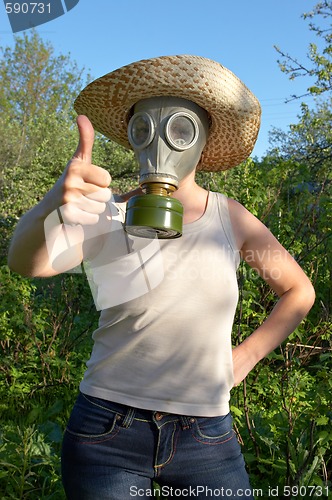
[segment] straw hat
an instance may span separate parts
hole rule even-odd
[[[224,170],[236,166],[249,156],[256,141],[260,125],[261,108],[258,100],[246,86],[229,70],[217,62],[198,56],[179,55],[175,56],[164,56],[132,63],[105,75],[94,81],[81,91],[74,104],[75,112],[88,116],[95,129],[104,135],[127,148],[131,148],[127,136],[127,126],[131,109],[135,103],[142,99],[160,96],[180,97],[193,101],[209,113],[211,120],[210,134],[200,161],[199,170],[215,171]]]

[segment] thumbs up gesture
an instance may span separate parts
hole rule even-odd
[[[39,203],[25,214],[20,221],[13,236],[9,252],[8,261],[13,269],[25,276],[53,276],[61,272],[66,272],[81,263],[84,256],[83,247],[87,237],[92,241],[95,235],[104,234],[109,231],[110,223],[110,210],[106,210],[108,202],[111,198],[111,192],[108,187],[111,181],[111,177],[107,171],[91,163],[92,151],[94,140],[94,132],[92,124],[86,116],[78,116],[77,121],[79,133],[79,145],[73,157],[66,167],[61,177]],[[99,243],[102,238],[95,238]]]
[[[92,225],[97,223],[99,219],[99,215],[105,211],[106,203],[111,199],[111,192],[108,187],[111,181],[111,175],[104,169],[91,163],[92,159],[92,152],[94,141],[94,130],[92,124],[86,116],[80,115],[77,119],[77,124],[79,132],[79,143],[76,151],[73,157],[67,166],[61,178],[57,187],[58,196],[55,197],[59,200],[56,207],[60,209],[64,224],[74,225],[78,224],[85,225]]]

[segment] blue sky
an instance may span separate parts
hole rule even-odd
[[[290,123],[296,123],[300,108],[300,101],[294,101],[286,104],[285,100],[294,93],[305,93],[308,82],[303,79],[291,81],[280,70],[277,63],[278,55],[273,46],[277,45],[285,51],[305,62],[309,43],[317,41],[313,33],[309,31],[308,22],[301,18],[301,14],[310,11],[317,2],[313,0],[167,0],[163,2],[152,0],[80,0],[77,6],[66,14],[37,28],[38,33],[52,44],[56,54],[69,52],[80,67],[85,67],[96,78],[121,66],[140,59],[171,54],[194,54],[214,59],[233,71],[256,94],[262,105],[262,126],[253,155],[262,156],[268,148],[268,131],[275,127],[287,130]],[[0,4],[0,45],[12,45],[14,39],[4,6]],[[313,105],[313,98],[306,98],[306,102]]]

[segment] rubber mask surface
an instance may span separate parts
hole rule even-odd
[[[169,97],[156,97],[139,101],[134,108],[134,113],[129,122],[128,129],[128,137],[140,167],[140,185],[146,194],[129,199],[127,208],[126,229],[128,233],[146,237],[156,236],[160,238],[172,238],[182,236],[182,221],[183,209],[181,203],[170,195],[178,188],[179,182],[192,172],[198,164],[207,139],[209,125],[207,112],[194,103],[184,99]]]

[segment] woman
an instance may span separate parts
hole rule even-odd
[[[94,347],[64,438],[62,462],[63,481],[68,499],[127,499],[133,496],[152,497],[152,480],[158,482],[167,497],[194,496],[200,498],[223,496],[253,498],[241,451],[233,430],[229,406],[230,389],[242,381],[257,363],[287,338],[309,311],[314,301],[314,291],[303,271],[263,224],[238,203],[222,194],[208,192],[195,182],[196,169],[215,171],[231,168],[247,158],[253,149],[260,125],[260,107],[256,98],[234,74],[216,62],[193,56],[170,56],[141,61],[121,68],[93,82],[82,91],[75,104],[80,139],[78,149],[59,180],[42,201],[21,219],[14,234],[9,254],[9,266],[25,276],[50,276],[70,269],[83,261],[89,261],[90,276],[97,290],[94,296],[97,308],[102,310],[98,329],[93,333]],[[261,275],[280,298],[264,323],[239,345],[231,349],[231,330],[238,297],[236,275],[239,258],[243,259]],[[91,163],[95,129],[134,151],[140,167],[140,187],[134,192],[111,199],[109,172]],[[148,225],[146,213],[152,211],[154,224]],[[152,193],[152,207],[145,202]],[[150,242],[158,243],[152,252]]]

